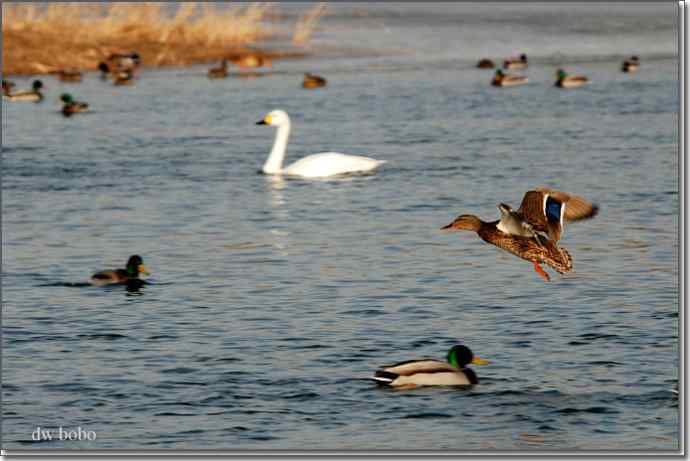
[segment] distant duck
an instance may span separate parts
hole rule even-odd
[[[74,100],[71,94],[66,93],[62,94],[60,99],[64,104],[62,110],[63,115],[70,116],[75,113],[84,112],[88,110],[88,104],[83,102],[79,102]]]
[[[65,82],[82,82],[82,74],[79,70],[73,69],[67,70],[61,70],[57,72],[58,80]]]
[[[565,221],[575,221],[595,217],[599,208],[584,198],[553,189],[545,188],[538,188],[525,193],[519,210],[513,211],[511,207],[503,203],[498,205],[502,215],[499,221],[485,222],[473,215],[461,215],[441,229],[474,231],[485,241],[532,263],[536,272],[548,282],[551,278],[539,265],[543,263],[561,273],[572,271],[572,257],[566,250],[557,246]]]
[[[631,57],[623,62],[621,70],[624,72],[628,73],[637,71],[639,69],[640,65],[639,57],[637,56],[631,56]]]
[[[584,76],[570,76],[562,69],[557,69],[557,79],[555,83],[555,87],[566,88],[575,88],[583,85],[588,83],[589,81],[588,77]]]
[[[528,83],[528,78],[525,76],[514,75],[504,74],[501,69],[497,69],[494,77],[491,82],[492,86],[502,87],[506,87],[522,85]]]
[[[3,79],[2,81],[2,85],[3,95],[8,97],[11,93],[12,89],[16,86],[13,82]]]
[[[116,86],[130,85],[134,83],[134,75],[132,70],[125,70],[119,71],[113,74],[113,80],[114,78],[113,84]]]
[[[220,66],[212,68],[208,70],[208,78],[212,79],[216,79],[225,78],[228,76],[227,64],[227,60],[223,59]]]
[[[304,79],[302,85],[303,88],[310,89],[322,87],[326,86],[327,80],[320,76],[309,73],[304,73]]]
[[[136,52],[132,52],[128,53],[116,53],[109,55],[105,62],[109,69],[113,72],[128,70],[133,71],[139,67],[141,63],[140,55]]]
[[[100,271],[92,275],[91,282],[94,285],[99,286],[119,284],[127,284],[131,282],[135,282],[140,281],[139,276],[140,274],[149,275],[145,268],[142,258],[138,255],[133,255],[128,260],[125,269],[117,269]]]
[[[242,69],[251,68],[267,67],[271,67],[272,64],[270,59],[258,55],[253,53],[249,53],[241,56],[235,57],[230,59],[231,62]]]
[[[481,59],[477,64],[476,67],[482,69],[493,69],[495,66],[494,62],[490,59],[484,58],[485,59]]]
[[[283,165],[291,126],[288,114],[281,110],[274,110],[265,116],[257,125],[268,125],[278,127],[277,133],[271,153],[260,171],[265,174],[281,174],[313,178],[324,177],[353,173],[361,173],[374,170],[386,161],[360,156],[349,155],[333,152],[327,152],[310,155],[299,160],[284,168]]]
[[[517,58],[510,58],[505,60],[503,64],[503,68],[508,70],[513,69],[523,69],[528,67],[527,55],[523,53]]]
[[[410,360],[383,367],[375,373],[371,379],[380,384],[398,388],[412,388],[420,386],[443,386],[474,385],[480,382],[472,369],[467,368],[467,364],[485,365],[489,362],[474,355],[470,349],[463,345],[457,345],[448,350],[446,362],[433,359]]]
[[[7,90],[3,87],[3,98],[10,101],[17,101],[40,102],[43,100],[43,95],[40,90],[44,87],[40,80],[35,80],[32,85],[32,90],[28,90],[12,93]]]
[[[98,68],[101,72],[101,79],[106,80],[111,78],[115,79],[118,74],[128,71],[133,74],[139,67],[141,63],[141,59],[138,53],[134,52],[129,53],[115,53],[110,55],[103,61],[98,64]]]

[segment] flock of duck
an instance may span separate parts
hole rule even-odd
[[[98,64],[97,68],[100,72],[100,78],[105,81],[112,81],[114,86],[132,85],[141,63],[141,56],[136,52],[110,54],[107,59]],[[249,53],[245,55],[231,59],[223,59],[219,67],[210,68],[207,75],[211,79],[218,79],[233,76],[239,78],[252,78],[271,75],[267,72],[248,72],[247,69],[271,66],[271,60],[258,55]],[[44,86],[42,80],[34,80],[31,89],[15,91],[16,84],[3,78],[2,82],[3,100],[18,102],[41,102],[45,99],[42,90]],[[63,104],[61,112],[66,116],[87,111],[89,107],[88,103],[76,101],[70,93],[64,93],[59,97]],[[54,73],[59,81],[76,83],[83,81],[83,75],[81,71],[74,69],[62,69]],[[327,80],[320,76],[305,72],[302,87],[306,89],[313,89],[327,86]],[[228,60],[239,68],[240,72],[232,73],[228,72]]]
[[[462,230],[475,232],[482,240],[533,264],[534,270],[547,282],[551,276],[540,266],[543,264],[562,274],[573,270],[573,259],[569,252],[558,244],[563,233],[565,223],[591,218],[597,214],[599,207],[583,197],[550,188],[536,188],[526,192],[518,209],[514,210],[506,203],[499,203],[500,219],[487,222],[471,214],[462,214],[441,229],[456,231]],[[293,176],[307,178],[319,178],[350,174],[370,173],[384,164],[383,160],[334,152],[322,152],[307,156],[283,167],[291,125],[289,115],[284,110],[273,110],[256,124],[277,127],[277,132],[270,154],[260,170],[263,174]],[[398,388],[406,388],[429,385],[472,385],[478,383],[478,377],[468,365],[483,365],[489,362],[478,357],[465,345],[456,345],[449,350],[445,361],[432,359],[407,361],[380,368],[371,378],[377,383]],[[147,283],[139,277],[148,274],[141,256],[135,254],[129,258],[124,269],[104,270],[93,274],[90,281],[94,286],[123,285],[137,288]],[[132,81],[140,62],[138,53],[112,55],[98,66],[103,80],[111,80],[116,86]],[[3,98],[12,101],[41,101],[41,81],[35,81],[31,91],[13,92],[13,83],[3,80]],[[69,93],[61,96],[65,116],[86,110],[89,105],[75,101]],[[519,58],[504,61],[504,69],[527,68],[527,58],[524,54]],[[226,59],[219,67],[208,70],[208,78],[223,78],[228,76]],[[64,81],[80,81],[82,76],[72,71],[58,73],[58,78]],[[498,86],[510,85],[513,76],[504,74],[499,68],[497,74],[505,83]],[[574,80],[568,80],[560,75],[561,86],[567,88]],[[494,63],[483,59],[477,66],[485,68]],[[243,67],[263,65],[267,63],[240,63]],[[639,59],[633,59],[630,63],[639,65]]]
[[[560,68],[556,70],[556,79],[554,85],[557,87],[567,89],[572,88],[576,88],[589,83],[589,78],[581,75],[569,75],[564,69]],[[502,87],[508,87],[522,85],[528,83],[528,76],[513,74],[508,74],[499,68],[496,71],[491,83],[493,86]],[[526,69],[528,65],[527,55],[523,53],[519,57],[506,59],[503,63],[503,69],[507,70],[516,69]],[[625,73],[629,73],[637,71],[640,66],[640,61],[638,56],[632,56],[622,62],[621,71]],[[497,67],[491,59],[484,58],[477,63],[476,67],[483,69],[492,69]]]

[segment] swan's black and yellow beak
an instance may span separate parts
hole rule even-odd
[[[271,123],[271,117],[270,115],[266,115],[263,119],[257,122],[256,121],[256,125],[270,125]]]

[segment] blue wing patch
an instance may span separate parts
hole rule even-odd
[[[561,210],[563,205],[561,202],[551,198],[552,197],[548,197],[545,206],[545,213],[548,221],[560,222],[561,216]]]

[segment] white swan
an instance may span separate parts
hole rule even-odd
[[[364,172],[373,170],[385,162],[383,161],[361,156],[348,155],[332,152],[327,152],[310,155],[299,160],[283,169],[282,167],[290,131],[290,120],[287,113],[281,110],[274,110],[265,116],[257,125],[269,125],[278,127],[276,138],[270,154],[262,168],[263,174],[281,174],[308,177],[325,177],[349,173]]]

